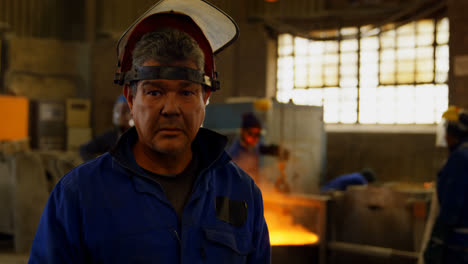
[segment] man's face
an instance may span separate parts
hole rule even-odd
[[[257,127],[253,127],[249,128],[242,128],[241,133],[241,138],[244,144],[248,147],[252,147],[256,146],[258,142],[260,137],[261,129]]]
[[[135,126],[138,132],[140,142],[159,154],[172,155],[176,156],[185,154],[191,151],[191,144],[195,137],[204,119],[205,111],[205,106],[210,93],[209,91],[203,92],[201,85],[189,81],[181,80],[143,80],[138,82],[136,94],[129,100]],[[197,69],[195,64],[191,61],[181,61],[168,66],[187,67]],[[156,61],[152,60],[148,60],[142,66],[162,66]]]

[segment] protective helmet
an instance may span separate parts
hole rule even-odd
[[[461,139],[468,136],[468,112],[461,108],[456,106],[451,106],[442,114],[442,119],[437,130],[437,136],[436,141],[437,139],[436,146],[447,146],[445,141],[445,137],[447,133],[454,137]]]
[[[117,69],[114,82],[120,85],[127,84],[133,81],[155,79],[186,80],[202,84],[214,91],[219,89],[219,82],[215,71],[214,58],[214,54],[216,54],[232,43],[238,36],[238,28],[234,20],[221,10],[205,0],[161,0],[147,11],[129,27],[121,37],[117,46],[117,54],[118,58]],[[143,66],[136,69],[132,70],[132,53],[137,42],[141,39],[144,34],[164,28],[176,28],[177,29],[186,33],[196,41],[204,54],[205,60],[205,65],[203,71],[199,71],[188,68],[163,66]]]

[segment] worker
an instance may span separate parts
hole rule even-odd
[[[32,247],[29,263],[227,263],[270,263],[270,247],[268,229],[264,218],[261,192],[252,179],[235,165],[224,150],[227,138],[215,132],[200,127],[204,119],[206,103],[212,92],[220,88],[214,66],[214,54],[234,41],[238,34],[238,27],[230,17],[207,1],[199,0],[162,0],[139,18],[124,34],[118,44],[119,59],[115,82],[124,86],[123,91],[132,113],[135,126],[124,133],[111,151],[70,171],[55,187],[43,212]]]
[[[366,185],[375,182],[376,178],[376,174],[373,170],[369,168],[365,168],[360,172],[356,172],[348,174],[341,175],[333,179],[326,184],[321,188],[321,192],[326,192],[334,190],[342,191],[346,190],[347,187],[351,185]]]
[[[448,263],[452,264],[463,263],[468,263],[468,153],[468,112],[458,107],[451,106],[443,115],[443,120],[438,131],[445,134],[438,138],[445,138],[444,144],[448,149],[450,154],[445,164],[438,174],[436,189],[437,193],[440,211],[438,216],[435,221],[430,239],[424,253],[424,260],[426,264],[441,263]]]
[[[287,159],[289,152],[275,144],[267,145],[260,143],[261,132],[262,130],[262,125],[259,119],[251,112],[247,112],[242,115],[242,119],[240,137],[235,140],[228,150],[228,152],[231,156],[234,162],[239,166],[253,178],[258,185],[262,183],[262,178],[260,171],[260,155],[272,155],[280,157],[283,159]]]
[[[133,125],[133,120],[126,100],[124,96],[120,95],[116,100],[114,104],[113,111],[113,115],[112,120],[114,127],[81,146],[80,147],[80,154],[81,158],[85,161],[92,159],[110,150],[114,145],[122,134]]]

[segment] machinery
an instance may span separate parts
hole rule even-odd
[[[13,248],[16,253],[29,253],[39,220],[48,198],[51,190],[62,176],[81,162],[79,158],[72,153],[44,151],[20,151],[22,152],[10,153],[0,152],[0,234],[13,238]]]
[[[328,253],[328,263],[333,264],[349,263],[370,264],[388,264],[392,263],[415,264],[422,248],[422,239],[428,216],[430,203],[433,191],[424,189],[400,189],[383,186],[354,186],[349,188],[344,192],[338,192],[332,195],[328,208],[328,241],[327,245]]]

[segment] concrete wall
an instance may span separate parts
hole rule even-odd
[[[373,168],[377,175],[378,181],[388,182],[389,181],[422,182],[431,181],[435,180],[438,171],[441,167],[447,155],[447,150],[435,147],[435,134],[386,133],[353,133],[331,132],[327,134],[327,165],[326,178],[330,179],[342,174],[358,171],[360,171],[364,168]]]
[[[449,104],[457,105],[468,109],[468,32],[468,17],[465,11],[468,7],[468,1],[448,0],[448,10],[450,25],[450,57],[449,94]]]
[[[23,38],[10,37],[7,41],[8,49],[8,61],[5,84],[9,93],[28,97],[30,99],[64,99],[70,97],[89,97],[89,79],[88,75],[89,65],[89,45],[84,43],[49,39]]]
[[[114,102],[118,96],[122,93],[122,87],[114,84],[113,80],[116,68],[116,51],[115,46],[118,41],[111,39],[102,39],[96,41],[92,47],[91,58],[92,72],[91,70],[92,90],[92,125],[95,135],[97,135],[112,127],[112,111]]]

